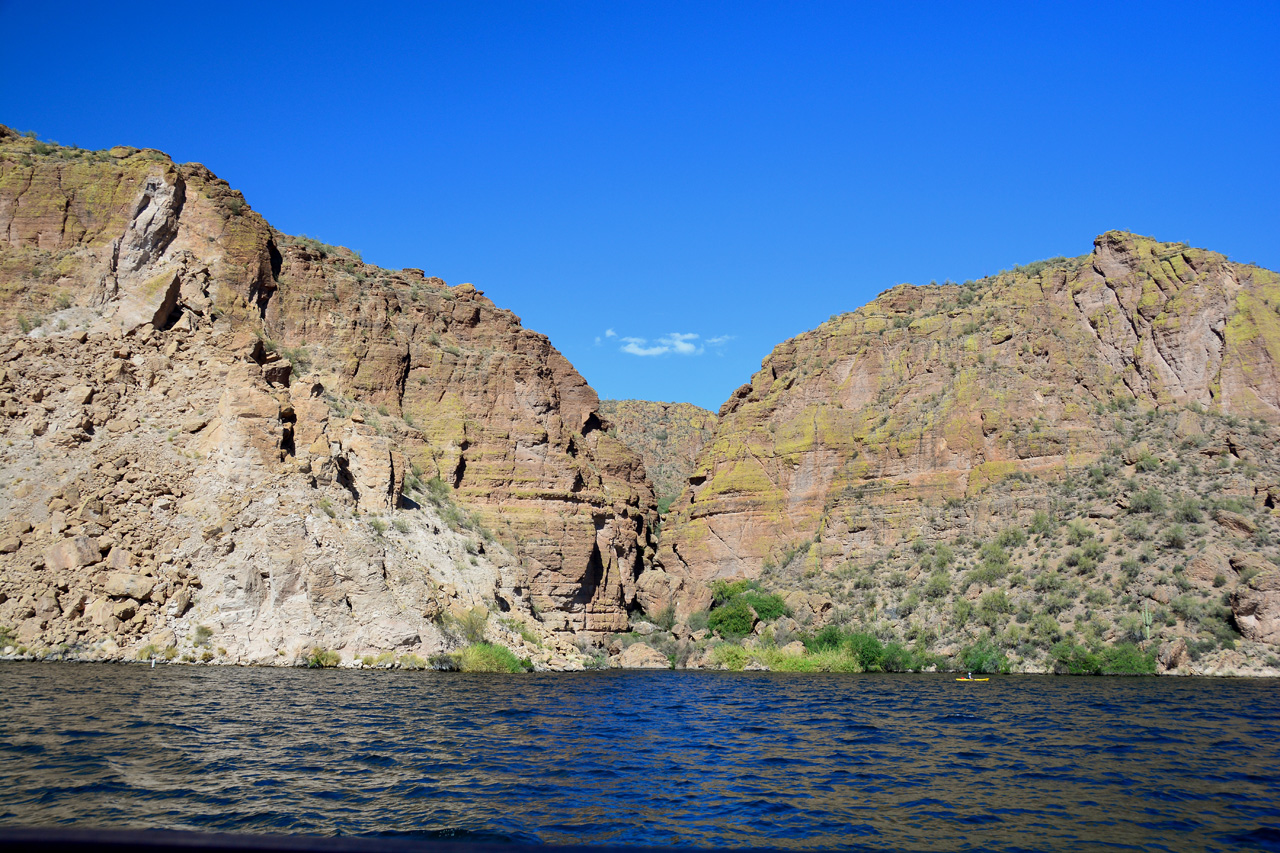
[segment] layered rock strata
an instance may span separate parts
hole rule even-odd
[[[766,561],[821,533],[861,549],[914,535],[923,507],[978,496],[992,484],[1018,474],[1050,474],[1089,463],[1114,439],[1100,410],[1118,402],[1168,410],[1188,405],[1274,424],[1280,421],[1280,276],[1268,270],[1232,263],[1212,252],[1111,231],[1097,239],[1093,254],[1003,274],[964,286],[896,287],[864,307],[776,347],[757,374],[722,406],[716,438],[703,449],[688,486],[665,526],[662,564],[698,579],[758,575]]]
[[[625,626],[644,564],[653,552],[654,499],[639,458],[608,433],[595,393],[551,344],[468,285],[450,287],[418,270],[387,271],[361,262],[353,252],[276,232],[232,189],[199,164],[175,164],[160,152],[122,147],[95,152],[46,145],[0,128],[0,343],[4,360],[0,468],[6,487],[0,518],[8,534],[0,558],[0,622],[22,625],[25,638],[126,648],[166,630],[182,631],[193,612],[233,659],[263,662],[307,641],[345,648],[433,650],[443,645],[439,614],[479,606],[533,615],[539,631],[609,631]],[[150,579],[107,583],[114,571]]]
[[[674,500],[685,487],[699,451],[714,433],[717,419],[714,413],[688,403],[672,403],[637,400],[601,400],[601,413],[609,422],[617,438],[641,457],[647,474],[660,500],[668,502]]]
[[[1272,656],[1277,595],[1273,577],[1280,554],[1280,462],[1273,451],[1280,437],[1280,275],[1207,251],[1112,231],[1098,238],[1091,255],[1042,262],[964,285],[896,286],[865,307],[779,345],[720,409],[717,433],[701,450],[687,487],[665,518],[658,570],[645,575],[648,598],[695,607],[696,591],[717,578],[754,578],[779,591],[819,597],[814,625],[832,620],[945,654],[989,637],[1021,666],[1043,671],[1050,647],[1073,637],[1095,644],[1182,642],[1190,655],[1171,666],[1199,672],[1258,671]]]

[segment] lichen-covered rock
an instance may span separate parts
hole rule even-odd
[[[714,433],[717,419],[714,413],[688,403],[668,403],[637,400],[601,400],[601,413],[610,422],[620,441],[640,455],[650,482],[659,498],[671,501],[685,488],[699,451]]]
[[[757,577],[785,558],[795,573],[827,570],[871,552],[882,553],[941,519],[936,506],[976,500],[1011,477],[1049,478],[1094,459],[1116,438],[1106,413],[1124,405],[1169,410],[1189,407],[1280,423],[1280,276],[1266,269],[1230,262],[1216,253],[1111,231],[1096,240],[1092,255],[1037,264],[963,286],[895,287],[865,307],[777,346],[752,379],[723,404],[714,440],[705,446],[665,525],[660,560],[667,571],[696,578]],[[1160,449],[1125,443],[1123,463],[1148,468],[1162,464]],[[1179,420],[1179,432],[1190,441],[1199,435],[1194,413]]]
[[[72,616],[43,618],[39,635],[52,645],[90,642],[121,656],[160,630],[189,638],[192,620],[204,620],[230,659],[291,663],[305,641],[351,652],[393,644],[399,653],[435,653],[450,641],[439,619],[455,605],[520,610],[543,632],[624,630],[640,573],[654,552],[655,501],[637,456],[608,434],[596,394],[552,345],[470,285],[450,287],[415,270],[390,271],[367,265],[347,250],[277,233],[235,191],[199,164],[174,164],[161,152],[121,148],[100,152],[37,148],[31,140],[4,133],[0,145],[0,359],[3,371],[0,469],[25,485],[0,497],[0,520],[29,516],[39,529],[0,555],[0,606],[0,623],[17,625],[18,601],[51,584],[83,589],[89,603]],[[122,590],[134,610],[125,615],[96,564],[115,550],[136,555],[136,565],[109,568],[156,581],[149,596]],[[566,647],[555,658],[578,666],[578,653]],[[71,482],[79,485],[74,499],[60,493]]]

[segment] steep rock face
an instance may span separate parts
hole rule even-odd
[[[335,503],[346,494],[350,514],[439,508],[435,535],[449,538],[448,526],[493,534],[503,570],[477,569],[477,582],[448,581],[454,591],[477,586],[476,601],[540,612],[543,629],[607,631],[625,627],[640,572],[653,550],[654,499],[638,457],[606,433],[596,394],[551,345],[469,285],[451,288],[417,270],[389,271],[364,264],[352,252],[276,233],[229,186],[198,164],[176,165],[160,152],[119,147],[102,153],[47,146],[0,128],[0,323],[22,395],[9,400],[8,436],[26,441],[20,467],[65,451],[67,473],[89,470],[144,422],[189,441],[189,477],[211,476],[208,495],[237,483],[254,502]],[[103,384],[161,375],[188,346],[195,353],[153,412],[151,396],[132,402],[102,394]],[[289,512],[296,546],[288,562],[304,575],[319,570],[318,550],[356,547],[335,532],[325,541]],[[225,572],[215,586],[229,596],[247,596],[257,604],[222,609],[261,615],[261,584]],[[217,557],[198,549],[178,557],[192,578],[225,571]],[[87,376],[77,346],[111,354],[101,375]],[[5,568],[9,601],[26,601],[23,570]],[[7,556],[12,566],[35,566],[23,543]],[[17,502],[9,507],[13,528],[28,525]],[[340,591],[349,579],[335,567],[337,581],[318,585]],[[64,396],[51,411],[43,400],[55,387]],[[64,424],[53,420],[78,397]],[[24,476],[33,489],[45,489],[38,476]],[[333,593],[354,613],[352,595]],[[229,634],[258,634],[243,623]],[[65,537],[72,524],[47,535]]]
[[[686,487],[698,453],[714,432],[717,421],[715,414],[692,404],[655,402],[636,400],[601,400],[601,413],[611,424],[619,440],[641,456],[647,475],[659,498],[670,502]]]
[[[1189,405],[1275,424],[1280,421],[1280,316],[1280,275],[1208,252],[1113,231],[1098,238],[1092,255],[1037,264],[966,286],[896,287],[867,306],[776,347],[757,374],[722,407],[716,438],[705,447],[664,532],[661,561],[668,571],[697,578],[750,577],[821,538],[809,560],[828,567],[919,534],[927,509],[975,498],[975,513],[991,515],[981,498],[990,486],[1014,476],[1052,476],[1095,459],[1116,438],[1101,410],[1117,402],[1171,410]]]

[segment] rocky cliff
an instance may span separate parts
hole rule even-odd
[[[1211,252],[1112,231],[1097,238],[1092,254],[1043,262],[962,285],[893,288],[865,307],[779,345],[720,409],[719,424],[664,525],[660,571],[646,580],[690,587],[719,578],[759,578],[772,587],[822,595],[826,617],[863,625],[882,635],[954,650],[960,642],[991,634],[1031,667],[1063,636],[1101,642],[1143,638],[1133,620],[1154,610],[1154,640],[1187,641],[1228,667],[1270,659],[1280,605],[1274,586],[1280,469],[1274,450],[1280,421],[1280,275]]]
[[[619,440],[641,457],[647,474],[663,509],[672,502],[686,486],[698,453],[714,432],[717,420],[714,413],[688,403],[670,403],[635,400],[601,400],[601,411]]]
[[[187,648],[196,625],[203,644],[239,661],[289,660],[307,645],[364,652],[431,652],[447,645],[447,615],[483,606],[548,637],[564,631],[610,632],[626,625],[640,572],[653,551],[654,498],[638,457],[608,433],[595,393],[550,343],[470,285],[452,287],[417,270],[380,270],[346,250],[276,232],[226,183],[198,164],[176,164],[160,152],[120,147],[96,152],[47,145],[0,128],[0,431],[0,528],[0,620],[25,646],[60,647],[111,657],[149,646]],[[572,652],[564,643],[538,651],[548,663]]]

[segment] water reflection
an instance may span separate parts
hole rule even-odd
[[[1280,698],[1275,681],[1011,678],[962,687],[947,677],[684,673],[589,673],[511,677],[426,673],[0,664],[0,822],[335,834],[440,835],[566,843],[873,849],[1235,849],[1266,844],[1280,824],[1277,721]]]

